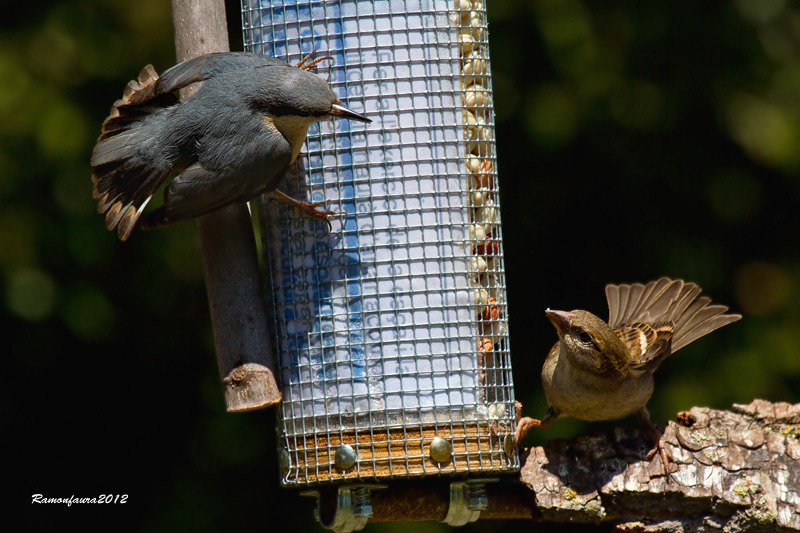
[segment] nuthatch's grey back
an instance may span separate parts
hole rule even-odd
[[[110,229],[117,227],[119,238],[126,241],[140,216],[146,229],[205,214],[234,203],[248,201],[257,195],[275,190],[297,156],[311,123],[333,117],[340,117],[366,122],[370,120],[345,108],[324,80],[314,74],[276,59],[245,53],[218,53],[200,56],[174,66],[159,76],[149,64],[135,80],[129,83],[121,100],[116,102],[104,124],[92,157],[94,191],[99,213],[106,213],[106,226]],[[163,205],[143,216],[143,210],[159,186],[172,172],[181,172],[165,188]],[[196,94],[180,103],[173,92],[198,81],[204,82]]]

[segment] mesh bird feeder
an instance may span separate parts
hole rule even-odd
[[[329,218],[333,228],[265,197],[259,205],[268,303],[272,306],[283,396],[278,432],[283,485],[289,487],[378,482],[410,477],[466,474],[483,478],[520,469],[514,445],[514,397],[509,354],[506,294],[494,141],[494,116],[484,0],[420,0],[362,1],[242,0],[245,50],[298,62],[309,53],[332,58],[318,70],[346,106],[373,119],[372,124],[322,122],[312,127],[296,166],[279,190],[295,198],[324,202],[323,208],[339,213]]]

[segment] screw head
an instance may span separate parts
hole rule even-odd
[[[337,449],[334,456],[334,463],[336,467],[342,470],[346,470],[352,468],[356,461],[356,454],[354,449],[350,445],[342,444]]]
[[[288,473],[290,466],[290,458],[288,450],[284,449],[285,448],[280,448],[279,455],[279,462],[282,474],[285,475]]]
[[[482,511],[487,509],[488,505],[488,498],[484,495],[479,495],[481,496],[470,497],[467,502],[467,508],[472,511]]]
[[[430,444],[430,456],[433,461],[439,463],[444,463],[450,460],[452,453],[452,446],[448,441],[441,437],[435,437]]]
[[[368,518],[373,516],[373,509],[370,503],[364,503],[364,504],[353,506],[353,515],[356,517],[366,517]]]
[[[488,506],[488,497],[487,497],[485,484],[480,480],[473,480],[468,483],[466,491],[467,501],[467,508],[472,511],[484,511]]]
[[[512,459],[514,454],[515,448],[515,442],[513,434],[507,434],[503,440],[503,448],[506,455],[510,459]]]

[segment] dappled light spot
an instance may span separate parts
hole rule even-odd
[[[6,290],[6,306],[11,312],[20,317],[31,321],[44,319],[51,315],[56,302],[57,287],[50,275],[43,271],[35,269],[23,269],[10,274]]]

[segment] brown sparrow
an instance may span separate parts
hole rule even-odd
[[[722,305],[710,305],[711,298],[700,295],[701,289],[695,284],[664,277],[646,284],[606,285],[606,294],[609,310],[608,324],[590,312],[582,310],[564,311],[546,310],[546,314],[556,329],[559,339],[549,352],[542,369],[542,381],[549,408],[541,421],[526,417],[519,419],[515,435],[518,444],[531,427],[548,427],[561,415],[588,421],[616,420],[635,413],[643,422],[656,446],[648,455],[648,459],[658,449],[668,473],[666,454],[660,444],[661,434],[650,421],[646,405],[653,392],[653,373],[666,357],[707,333],[740,319],[739,314],[723,314],[729,309]]]

